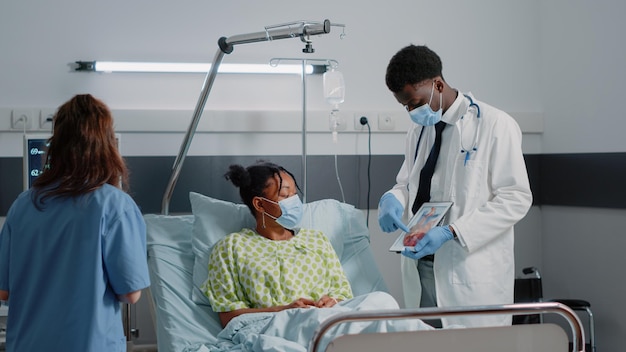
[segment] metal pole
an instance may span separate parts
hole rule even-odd
[[[301,60],[302,69],[302,73],[301,77],[302,85],[302,161],[303,183],[303,202],[306,203],[307,193],[307,143],[306,108],[306,96],[307,92],[306,87],[306,60]]]
[[[225,53],[220,49],[217,52],[210,70],[207,74],[197,103],[194,111],[193,116],[184,139],[174,163],[172,172],[162,202],[162,214],[167,215],[169,214],[169,202],[172,196],[174,188],[180,173],[185,157],[187,153],[201,116],[203,112],[208,96],[217,74],[219,66]]]
[[[331,22],[327,19],[320,23],[308,22],[295,22],[266,27],[266,31],[231,36],[225,41],[229,45],[233,45],[250,43],[283,39],[294,38],[324,34],[329,33],[331,26]],[[276,28],[278,27],[288,27],[286,28]]]
[[[218,44],[220,48],[216,54],[210,70],[207,75],[191,121],[178,155],[174,163],[172,173],[162,200],[162,214],[169,215],[169,204],[185,158],[202,113],[222,60],[224,53],[230,54],[233,50],[234,45],[240,44],[291,38],[299,38],[304,41],[304,37],[329,33],[331,28],[331,22],[327,19],[320,23],[308,22],[302,21],[267,27],[265,31],[247,34],[237,35],[227,38],[223,37],[219,39]],[[303,66],[303,81],[305,78],[305,71]]]
[[[309,352],[316,352],[325,333],[333,327],[340,324],[349,322],[402,319],[413,318],[439,318],[449,316],[470,316],[483,315],[506,314],[518,315],[523,314],[554,313],[566,319],[570,326],[573,338],[572,345],[573,351],[584,352],[585,340],[584,331],[581,320],[575,312],[567,306],[559,303],[553,303],[544,302],[540,303],[524,303],[504,305],[477,306],[467,307],[432,308],[385,310],[358,311],[339,313],[330,317],[322,323],[315,331],[308,349]]]
[[[293,58],[272,58],[269,64],[278,65],[282,61],[299,61],[302,67],[301,70],[302,102],[302,155],[301,159],[303,176],[302,177],[302,184],[303,198],[302,200],[305,204],[307,200],[307,127],[306,99],[307,94],[306,71],[306,66],[312,62],[323,62],[325,63],[324,67],[329,66],[337,67],[338,63],[335,59],[315,59]]]
[[[123,319],[129,323],[124,325],[124,332],[127,341],[131,341],[131,328],[130,324],[131,316],[131,309],[130,304],[126,303],[123,303],[123,309],[122,313]]]

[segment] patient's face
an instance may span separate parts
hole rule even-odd
[[[294,180],[287,172],[280,172],[280,179],[277,175],[267,181],[265,189],[263,191],[263,197],[271,201],[263,203],[261,211],[265,211],[269,214],[275,217],[279,217],[282,213],[279,202],[296,194],[297,188]]]
[[[266,188],[264,191],[265,197],[276,202],[285,199],[294,195],[298,192],[296,186],[294,179],[290,175],[285,172],[280,172],[280,178],[277,176],[269,180]],[[281,177],[282,179],[282,185],[281,182]]]

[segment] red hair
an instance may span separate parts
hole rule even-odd
[[[42,202],[47,198],[58,196],[74,197],[86,194],[93,191],[106,183],[126,190],[128,183],[128,170],[118,150],[115,136],[113,118],[109,108],[102,102],[89,94],[77,95],[67,102],[60,106],[53,120],[53,134],[49,141],[49,146],[46,158],[46,163],[43,173],[33,182],[34,198]]]

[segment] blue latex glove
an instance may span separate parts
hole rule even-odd
[[[389,233],[400,229],[406,232],[410,230],[402,223],[401,218],[404,211],[404,207],[392,193],[386,193],[381,198],[379,204],[379,214],[378,218],[381,229],[385,232]]]
[[[448,226],[438,226],[429,230],[419,242],[415,246],[413,251],[406,248],[402,251],[402,255],[414,259],[419,259],[427,255],[433,254],[446,242],[453,239],[454,237],[452,232]]]

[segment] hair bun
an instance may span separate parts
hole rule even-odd
[[[235,186],[240,188],[244,187],[248,187],[251,183],[251,177],[247,169],[242,166],[237,164],[229,165],[229,171],[224,175],[226,179],[231,181]]]

